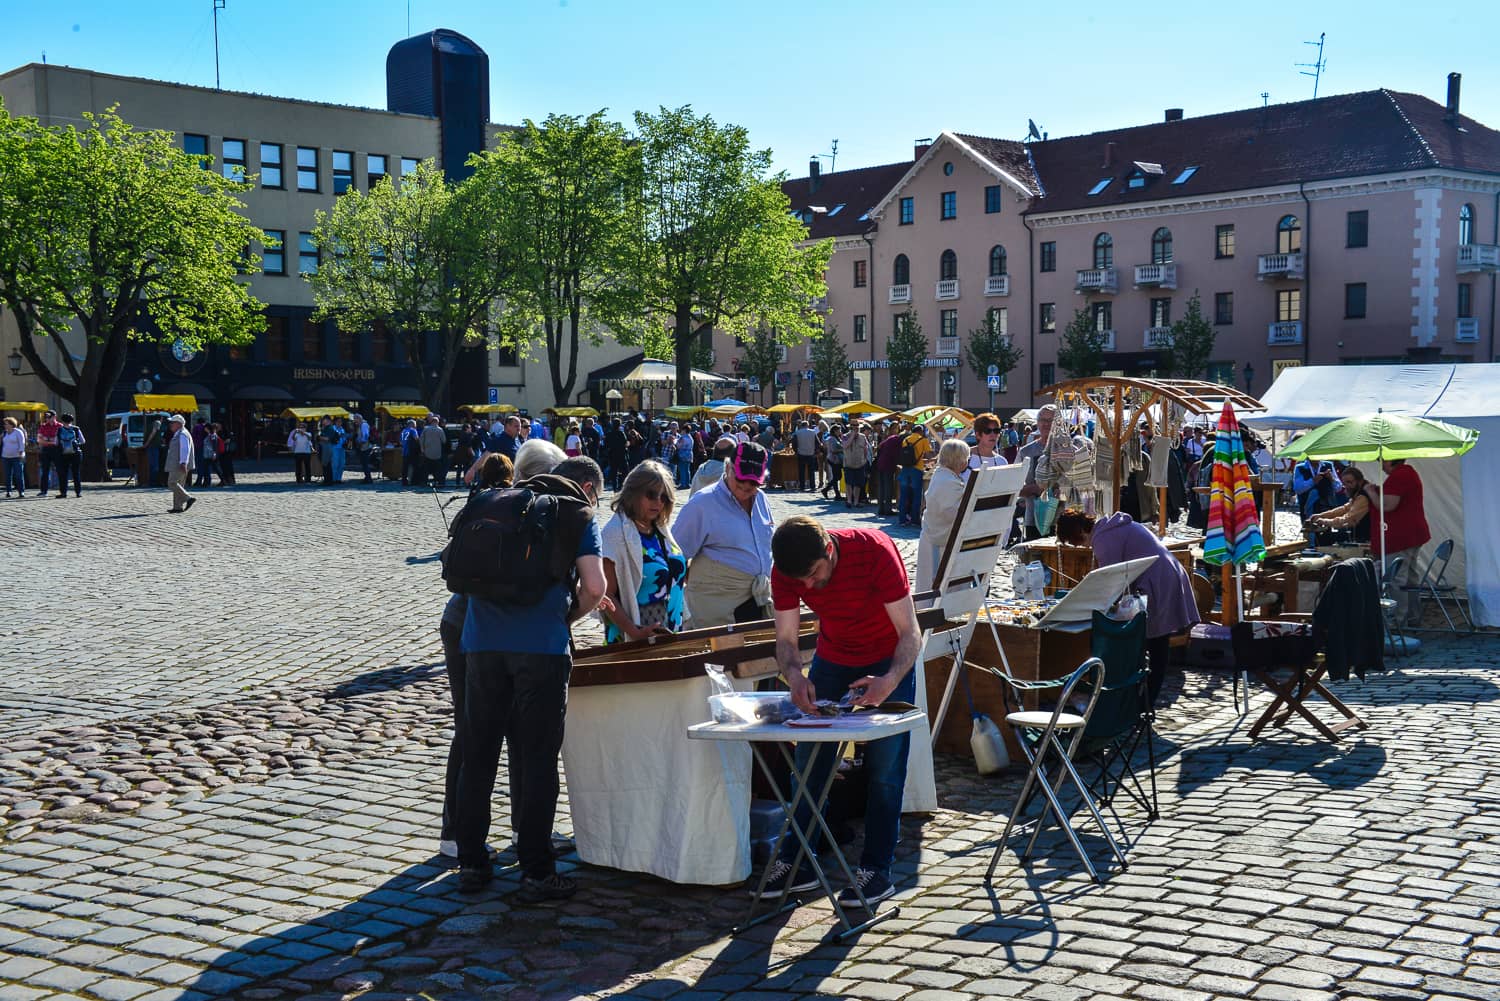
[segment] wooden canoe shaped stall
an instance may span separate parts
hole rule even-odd
[[[688,740],[686,728],[709,719],[707,664],[722,666],[732,675],[737,690],[751,691],[756,680],[776,674],[774,624],[768,620],[696,630],[630,643],[582,649],[575,652],[562,757],[567,777],[569,804],[579,858],[591,864],[654,875],[677,883],[723,885],[744,881],[750,873],[749,829],[751,757],[748,745]],[[803,614],[799,646],[805,666],[811,659],[817,640],[817,617]],[[922,629],[941,620],[941,610],[919,612]]]

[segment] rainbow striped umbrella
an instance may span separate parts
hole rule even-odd
[[[1204,544],[1204,561],[1216,565],[1227,563],[1238,565],[1265,560],[1265,549],[1251,485],[1251,478],[1238,422],[1231,405],[1226,401],[1217,426],[1208,513],[1208,526]]]

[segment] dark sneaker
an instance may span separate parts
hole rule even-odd
[[[564,900],[574,895],[577,890],[577,882],[556,872],[544,877],[523,876],[518,894],[524,901],[533,902]]]
[[[845,887],[840,893],[838,899],[840,906],[847,908],[859,908],[863,906],[855,887],[863,892],[865,900],[871,906],[880,901],[892,896],[896,890],[887,876],[873,870],[861,868],[855,870],[854,877],[855,882],[853,886]]]
[[[778,857],[772,863],[764,886],[758,898],[764,900],[781,898],[783,891],[788,893],[803,892],[816,888],[820,885],[816,877],[810,870],[799,867],[795,872],[791,864]]]
[[[493,870],[491,865],[487,864],[482,866],[465,866],[459,869],[458,886],[459,892],[470,893],[480,891],[490,884],[493,878]]]

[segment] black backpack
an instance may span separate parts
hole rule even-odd
[[[915,446],[919,438],[915,435],[909,435],[902,443],[899,456],[899,466],[909,468],[920,466]]]
[[[481,598],[500,604],[529,606],[537,604],[554,584],[570,580],[580,540],[594,513],[581,487],[571,479],[544,473],[507,488],[479,490],[468,501],[450,526],[450,539],[442,554],[443,578],[450,591]]]

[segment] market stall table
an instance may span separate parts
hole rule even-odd
[[[750,755],[745,751],[735,762],[731,746],[713,754],[674,735],[708,716],[706,665],[723,666],[740,689],[777,674],[774,623],[765,621],[695,630],[641,641],[582,649],[576,652],[569,686],[568,719],[562,752],[578,854],[587,863],[646,873],[679,883],[718,885],[740,882],[749,876]],[[810,662],[817,638],[817,618],[805,613],[799,645],[804,664]],[[931,755],[925,732],[912,740],[912,755]],[[925,771],[928,787],[917,791],[920,799],[935,802],[930,766]],[[924,628],[941,619],[941,612],[922,611],[917,620]]]
[[[799,483],[799,470],[797,457],[795,451],[787,450],[771,454],[771,467],[768,481],[770,486],[790,489],[796,487]]]
[[[808,727],[780,723],[750,724],[700,723],[686,728],[689,739],[747,745],[780,804],[784,816],[777,838],[778,842],[790,829],[800,845],[794,871],[804,859],[815,874],[843,929],[835,938],[841,940],[900,912],[899,905],[876,913],[856,883],[848,861],[822,815],[837,769],[833,768],[820,789],[809,789],[807,780],[820,755],[809,756],[806,767],[799,769],[786,745],[788,741],[833,744],[836,757],[841,757],[846,745],[912,733],[926,724],[926,714],[917,708],[901,714],[876,712],[853,714],[831,719],[819,717]],[[826,845],[825,856],[830,854],[861,902],[867,920],[853,925],[828,878],[826,870],[803,831],[793,821],[798,804],[805,802],[811,808],[814,821]],[[795,906],[801,901],[788,901],[790,882],[784,888],[774,908],[758,916],[754,915],[776,854],[771,855],[757,885],[746,921],[733,930],[737,934]],[[789,788],[784,792],[762,750],[764,744],[776,746],[790,768]]]
[[[1046,537],[1022,543],[1020,547],[1025,561],[1039,560],[1051,574],[1051,581],[1046,585],[1044,593],[1049,596],[1059,589],[1067,589],[1074,586],[1093,569],[1094,557],[1091,546],[1078,546],[1061,543],[1056,537]],[[1162,540],[1171,555],[1177,559],[1188,573],[1193,573],[1195,560],[1194,545],[1201,545],[1201,538],[1183,538],[1170,536]]]

